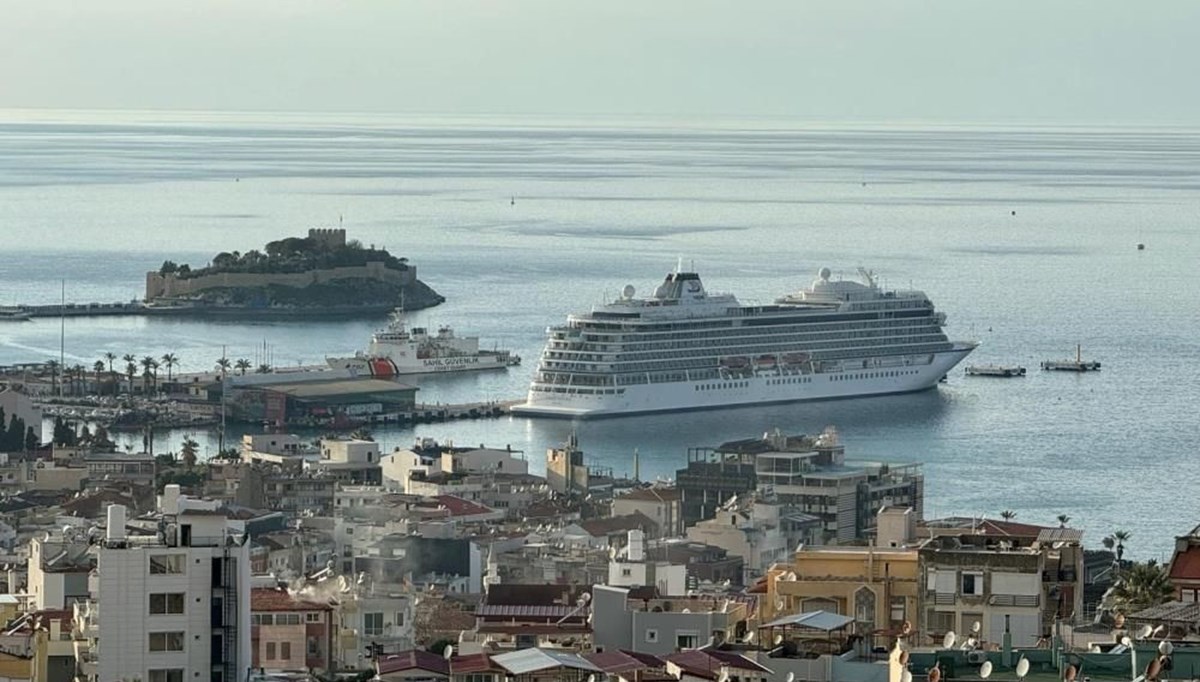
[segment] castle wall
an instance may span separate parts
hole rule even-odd
[[[164,275],[158,272],[147,272],[145,300],[167,297],[186,297],[211,288],[250,288],[277,285],[298,288],[344,279],[371,279],[408,285],[416,280],[416,268],[410,265],[403,271],[388,269],[383,262],[371,262],[363,266],[341,267],[310,271],[301,273],[218,273],[185,279],[181,279],[174,273]]]

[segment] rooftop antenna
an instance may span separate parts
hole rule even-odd
[[[635,482],[640,482],[639,450],[635,447],[633,455],[633,478]]]
[[[224,451],[226,424],[226,404],[227,382],[223,376],[221,388],[221,413],[220,430],[218,436],[218,455],[220,456]],[[227,355],[226,345],[222,346],[222,360],[227,360]]]

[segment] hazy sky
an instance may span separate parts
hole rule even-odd
[[[0,0],[0,107],[556,114],[662,114],[691,117],[768,116],[823,120],[896,120],[1013,122],[1194,123],[1200,110],[1200,1],[1137,3],[1126,0],[878,2],[634,0]]]

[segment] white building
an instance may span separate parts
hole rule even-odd
[[[621,587],[656,586],[660,595],[681,595],[687,593],[687,567],[682,565],[673,565],[665,561],[647,561],[645,553],[645,533],[640,530],[630,530],[625,548],[615,552],[609,564],[609,577],[606,585]]]
[[[109,506],[107,536],[98,549],[98,626],[103,634],[97,644],[99,680],[139,679],[145,682],[178,682],[200,678],[223,682],[243,679],[252,664],[250,609],[250,549],[242,522],[228,520],[216,502],[181,497],[178,485],[168,485],[159,501],[159,532],[152,536],[126,536],[124,505]]]
[[[419,439],[410,449],[396,451],[382,458],[384,484],[392,491],[413,494],[423,494],[412,487],[411,481],[427,479],[437,474],[528,474],[528,463],[520,450],[487,448],[481,444],[478,448],[457,447],[450,443],[443,445],[432,439]]]
[[[249,463],[257,461],[283,465],[295,462],[311,462],[320,461],[321,451],[306,440],[290,434],[243,434],[241,457],[242,461]]]
[[[811,539],[810,529],[814,529],[819,522],[816,518],[795,512],[791,509],[777,503],[759,499],[753,494],[733,499],[717,510],[714,517],[700,522],[687,529],[687,539],[725,549],[729,554],[742,557],[745,562],[745,584],[749,584],[753,577],[760,575],[775,562],[785,561],[796,546]]]

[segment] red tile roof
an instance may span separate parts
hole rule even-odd
[[[1174,555],[1169,568],[1169,578],[1173,580],[1193,580],[1200,579],[1200,546],[1190,546],[1183,551]]]
[[[676,665],[688,674],[707,679],[717,679],[723,666],[736,670],[746,670],[771,673],[768,669],[753,661],[739,654],[712,650],[690,650],[666,656],[666,660]]]
[[[433,498],[449,512],[451,516],[469,516],[487,514],[494,512],[491,508],[451,495],[441,495]]]
[[[454,656],[450,659],[449,666],[451,672],[456,675],[460,674],[486,672],[494,669],[489,657],[484,653]]]
[[[376,660],[377,673],[381,675],[399,671],[416,669],[448,675],[450,671],[450,662],[443,656],[420,650],[411,650],[383,656]]]
[[[648,669],[665,668],[665,662],[656,656],[620,650],[599,653],[585,654],[584,658],[606,673],[617,674]]]
[[[251,610],[256,612],[279,611],[331,611],[332,607],[330,604],[296,598],[285,590],[276,588],[253,588],[251,592]]]

